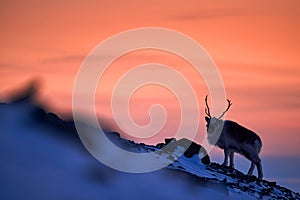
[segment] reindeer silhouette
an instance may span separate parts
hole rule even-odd
[[[251,176],[256,165],[258,174],[258,178],[260,181],[263,177],[263,173],[262,169],[261,160],[259,156],[259,153],[262,147],[262,142],[260,138],[257,134],[250,130],[242,126],[235,122],[229,120],[225,120],[225,121],[221,119],[224,115],[229,109],[232,104],[230,100],[227,99],[228,105],[227,109],[217,118],[210,115],[210,110],[207,101],[207,95],[205,101],[206,105],[205,110],[206,115],[205,119],[207,123],[207,138],[209,143],[218,147],[224,150],[224,160],[223,165],[227,166],[228,162],[228,155],[230,159],[230,167],[234,168],[234,153],[238,153],[244,156],[251,161],[251,165],[247,175]]]

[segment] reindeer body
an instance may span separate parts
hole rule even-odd
[[[252,176],[255,165],[257,167],[258,173],[258,178],[262,179],[263,175],[260,156],[259,158],[259,153],[262,147],[262,142],[260,138],[257,134],[233,121],[227,120],[224,121],[220,119],[228,110],[231,105],[230,101],[228,100],[229,105],[225,112],[219,118],[211,117],[209,111],[206,97],[206,103],[207,107],[206,114],[208,115],[205,119],[207,123],[207,138],[209,143],[218,147],[224,150],[224,160],[223,165],[228,165],[228,156],[230,159],[230,167],[234,168],[234,153],[238,153],[244,156],[251,161],[251,166],[247,174]]]

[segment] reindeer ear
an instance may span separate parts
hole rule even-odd
[[[210,118],[206,116],[205,119],[208,124],[210,122]]]

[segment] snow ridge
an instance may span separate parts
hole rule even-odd
[[[129,145],[128,147],[142,150],[143,152],[148,151],[156,151],[158,156],[174,161],[171,165],[167,166],[168,169],[179,171],[183,172],[192,176],[199,182],[203,183],[225,185],[228,189],[230,193],[234,193],[235,195],[246,196],[256,199],[300,199],[299,193],[294,192],[288,189],[278,185],[274,182],[270,182],[266,180],[259,181],[254,175],[250,177],[235,169],[215,163],[211,163],[205,149],[199,145],[184,138],[184,139],[177,140],[173,138],[169,139],[165,139],[165,143],[160,143],[155,146],[135,143],[121,138],[118,133],[108,133],[111,134],[117,134],[119,137],[119,142]],[[190,143],[196,146],[201,150],[199,154],[194,151],[194,155],[187,157],[185,153],[189,150],[185,151],[184,143]],[[161,150],[170,143],[174,145],[168,149],[172,151]]]
[[[149,183],[155,186],[159,181],[161,185],[172,185],[186,199],[195,199],[201,195],[208,198],[218,194],[220,198],[239,199],[300,199],[300,194],[266,180],[259,181],[255,176],[249,177],[237,170],[214,163],[211,163],[206,151],[202,146],[184,138],[178,140],[170,138],[161,143],[154,146],[127,140],[122,138],[118,132],[106,132],[107,137],[115,144],[124,149],[135,152],[154,152],[158,159],[163,160],[167,159],[173,162],[164,169],[144,175],[133,175],[117,172],[102,165],[93,174],[93,179],[98,176],[104,186],[93,185],[78,177],[85,170],[78,166],[87,163],[92,164],[95,170],[95,161],[87,152],[80,141],[73,120],[65,121],[54,114],[46,112],[41,106],[37,106],[31,99],[23,97],[21,100],[6,104],[0,102],[1,137],[0,144],[1,150],[0,157],[3,162],[0,167],[1,175],[1,185],[6,189],[0,192],[0,197],[12,199],[24,199],[43,198],[52,196],[56,199],[67,199],[52,191],[60,191],[62,187],[51,184],[51,188],[47,183],[49,179],[56,183],[65,182],[65,187],[64,191],[68,198],[78,197],[80,195],[94,194],[90,199],[100,194],[105,198],[114,197],[127,197],[133,199],[153,199],[150,195],[148,197],[138,193],[129,193],[122,188],[131,188],[145,179],[153,182]],[[151,191],[156,193],[152,196],[159,197],[164,194],[166,198],[172,196],[173,200],[183,198],[176,194],[172,195],[166,191],[160,191],[160,185]],[[183,189],[183,184],[191,187],[197,186],[195,194]],[[41,188],[40,193],[32,193],[37,189],[28,187],[23,187],[31,184]],[[91,193],[81,193],[69,188],[83,188]],[[150,191],[147,185],[138,184],[141,190],[145,192]],[[109,180],[114,176],[114,181],[109,184],[104,184],[103,180]],[[109,189],[119,188],[118,192],[107,192]],[[49,165],[54,163],[57,165],[56,171]],[[71,182],[60,176],[72,178]],[[55,175],[49,176],[46,172],[50,172]],[[17,198],[11,198],[14,194]],[[42,182],[37,181],[42,178]]]

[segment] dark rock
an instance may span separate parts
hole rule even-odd
[[[165,138],[165,143],[166,145],[173,141],[174,142],[176,142],[176,139],[174,138]]]
[[[160,149],[164,147],[166,145],[163,143],[158,143],[158,145],[157,143],[155,147]]]
[[[201,160],[201,162],[205,165],[211,164],[210,163],[210,159],[208,155],[205,155]]]
[[[166,152],[171,153],[175,151],[178,146],[180,146],[186,149],[184,153],[184,156],[188,158],[190,158],[197,154],[201,153],[204,155],[201,159],[201,162],[206,165],[210,163],[210,159],[205,149],[200,145],[185,138],[183,138],[177,141],[177,140],[173,138],[164,139],[166,143],[163,149]]]

